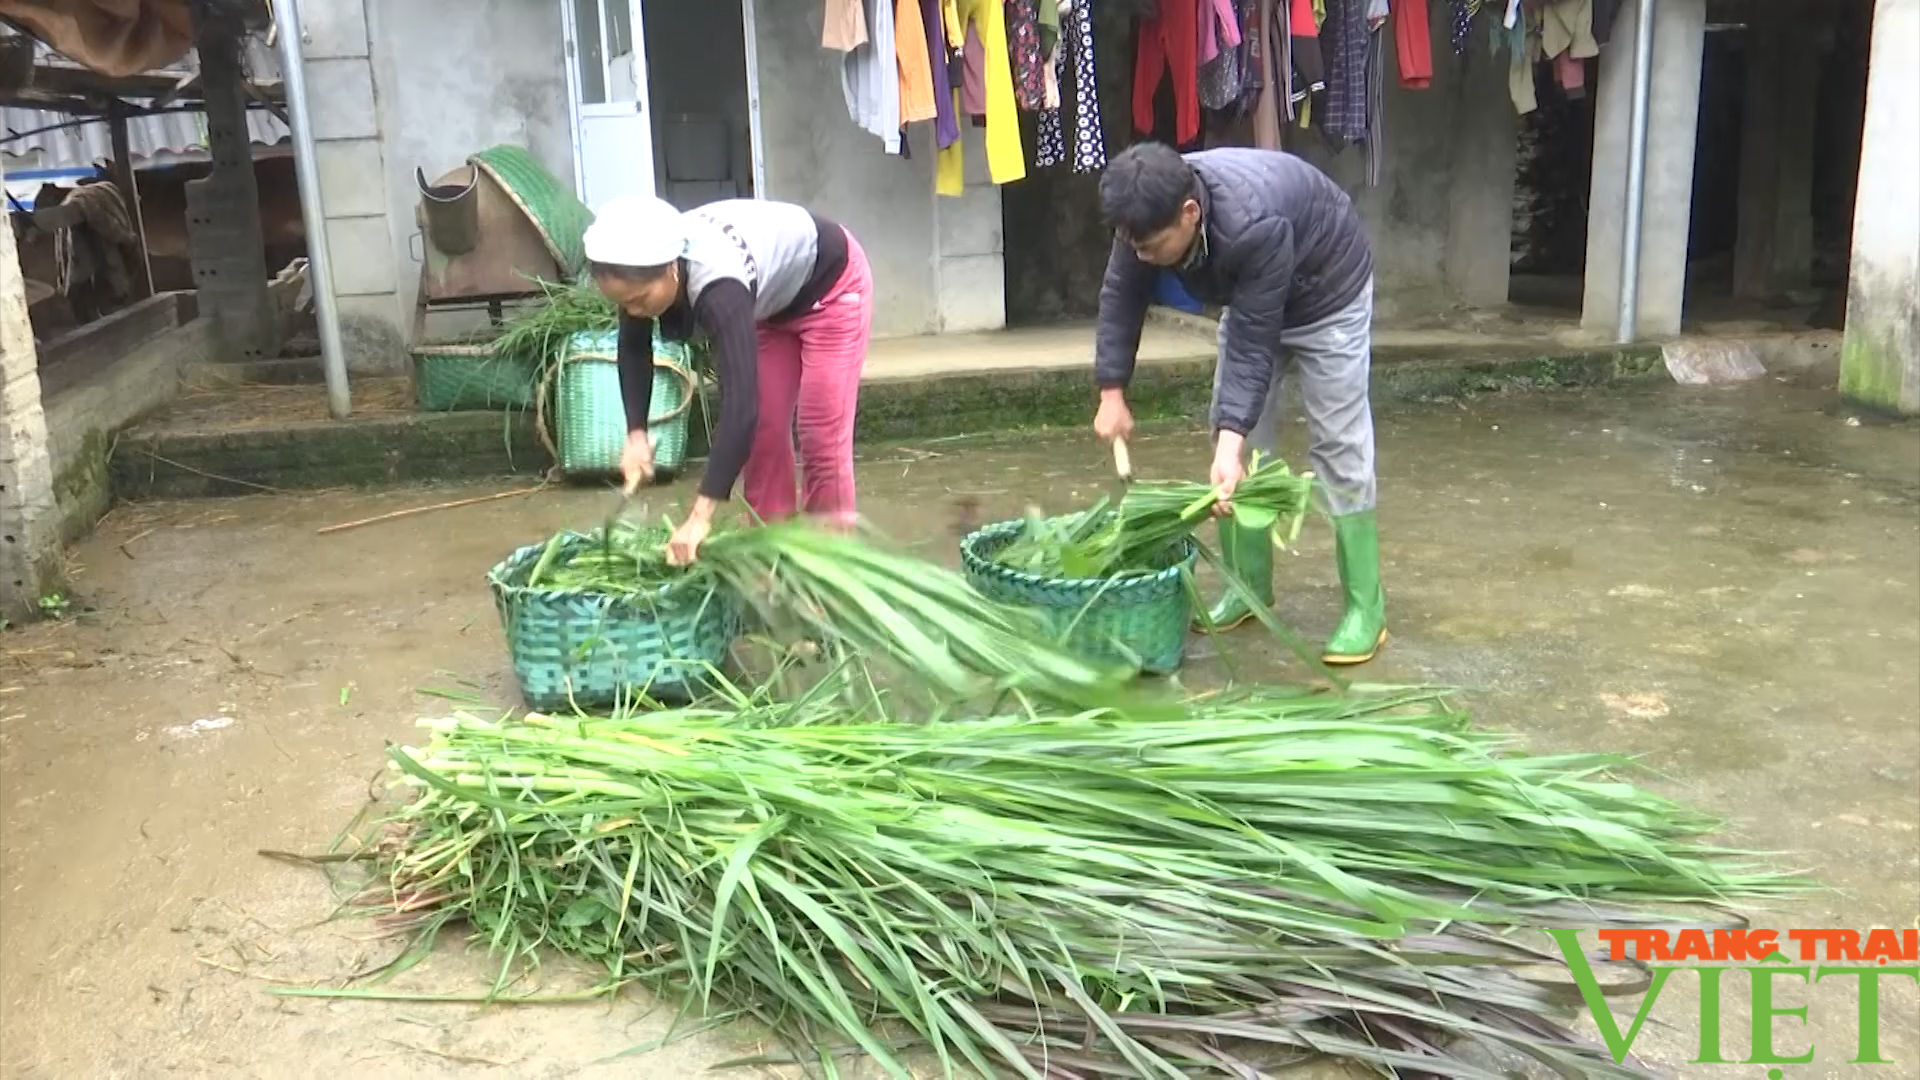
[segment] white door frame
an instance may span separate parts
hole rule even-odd
[[[574,165],[576,194],[585,202],[589,192],[584,134],[587,118],[600,114],[610,118],[636,114],[643,119],[638,136],[645,145],[647,187],[653,190],[657,148],[653,145],[652,119],[642,0],[582,0],[591,4],[597,23],[594,37],[599,43],[602,98],[611,99],[615,75],[607,34],[609,11],[625,5],[631,38],[634,90],[633,101],[586,102],[581,74],[585,58],[582,54],[580,28],[575,13],[575,0],[560,0],[564,48],[563,52]]]
[[[580,77],[579,39],[572,0],[560,0],[563,37],[563,62],[576,195],[584,201],[587,195],[585,160],[582,147],[583,117],[583,88]],[[768,198],[765,163],[765,147],[757,51],[756,0],[741,0],[742,11],[751,167],[755,198]],[[633,26],[637,95],[650,111],[647,58],[645,51],[643,0],[596,0],[604,28],[606,3],[629,2]]]
[[[767,189],[760,78],[758,68],[757,33],[755,0],[741,0],[742,6],[751,165],[754,194],[755,199],[766,199],[771,197]]]

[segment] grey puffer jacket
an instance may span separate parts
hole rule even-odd
[[[1358,297],[1373,275],[1370,247],[1361,221],[1344,191],[1310,163],[1281,151],[1223,148],[1184,155],[1198,177],[1203,238],[1189,264],[1174,270],[1186,290],[1199,301],[1228,307],[1219,361],[1222,366],[1216,423],[1223,429],[1247,434],[1259,420],[1277,361],[1282,329],[1308,325],[1333,315]],[[1095,363],[1096,379],[1101,388],[1124,387],[1131,381],[1146,313],[1159,269],[1140,260],[1128,242],[1115,239],[1100,296]]]

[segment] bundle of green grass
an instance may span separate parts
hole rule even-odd
[[[1176,481],[1134,484],[1116,505],[1105,499],[1080,512],[1050,518],[1030,512],[1021,535],[996,553],[993,560],[1005,566],[1051,579],[1086,580],[1154,574],[1165,568],[1167,553],[1211,519],[1222,497],[1219,487]],[[1309,505],[1314,480],[1310,474],[1294,474],[1281,459],[1256,459],[1230,499],[1238,522],[1247,528],[1271,531],[1278,543],[1296,538]]]
[[[1177,716],[1150,719],[1111,709],[903,725],[886,716],[852,724],[831,702],[748,700],[638,716],[431,720],[426,746],[394,749],[391,762],[418,796],[388,822],[373,897],[425,936],[462,921],[510,962],[546,947],[606,966],[609,988],[634,981],[765,1022],[801,1060],[831,1074],[836,1057],[863,1052],[902,1078],[916,1060],[944,1072],[1046,1078],[1251,1076],[1302,1056],[1336,1055],[1393,1073],[1492,1078],[1470,1044],[1528,1056],[1570,1077],[1642,1076],[1565,1027],[1578,996],[1546,973],[1561,961],[1518,930],[1657,924],[1684,913],[1794,892],[1800,884],[1705,843],[1714,822],[1615,778],[1612,758],[1521,756],[1434,692],[1379,690],[1341,695],[1281,692],[1188,701]]]
[[[961,575],[855,534],[831,531],[799,519],[757,527],[720,529],[703,542],[698,559],[689,567],[670,567],[663,547],[670,530],[616,521],[595,535],[596,541],[564,552],[557,536],[531,571],[526,585],[579,592],[644,597],[666,588],[727,590],[757,614],[759,623],[787,641],[813,641],[850,671],[882,670],[899,676],[898,684],[918,690],[923,701],[955,701],[1009,693],[1080,707],[1110,705],[1125,696],[1131,672],[1121,667],[1090,661],[1053,644],[1031,614],[993,603],[979,595]]]

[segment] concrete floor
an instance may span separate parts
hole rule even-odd
[[[450,708],[421,690],[465,686],[510,699],[510,677],[482,574],[512,547],[599,519],[605,493],[562,489],[318,537],[317,527],[485,491],[445,488],[127,506],[71,554],[82,616],[0,634],[0,1074],[7,1076],[680,1076],[758,1045],[753,1030],[724,1027],[635,1058],[605,1059],[663,1034],[673,1011],[633,995],[611,1004],[518,1008],[274,999],[267,989],[342,976],[392,954],[361,925],[326,921],[334,900],[319,873],[260,858],[257,849],[322,849],[365,801],[386,740],[413,740],[412,719]],[[1910,927],[1920,908],[1920,427],[1852,419],[1825,389],[1770,383],[1733,390],[1524,395],[1395,409],[1380,418],[1383,529],[1394,641],[1367,678],[1462,685],[1484,726],[1521,732],[1535,750],[1617,750],[1644,755],[1657,788],[1726,815],[1732,842],[1781,852],[1837,890],[1759,919],[1772,927]],[[1103,492],[1105,455],[1086,437],[1062,435],[875,447],[863,452],[864,509],[894,536],[952,563],[958,502],[972,498],[994,519]],[[1819,1051],[1791,1077],[1855,1075],[1852,987],[1785,983],[1782,1005],[1811,1005],[1810,1024],[1776,1023],[1781,1049]],[[1307,632],[1326,633],[1338,611],[1325,530],[1312,529],[1281,567],[1282,616]],[[1693,983],[1674,978],[1637,1047],[1661,1070],[1683,1076],[1735,1075],[1725,1067],[1694,1066]],[[1920,1075],[1920,992],[1888,985],[1881,1034],[1886,1077]],[[485,957],[449,943],[392,988],[471,994],[484,986]],[[1197,474],[1206,458],[1197,433],[1159,429],[1138,440],[1136,466],[1145,477]],[[1300,672],[1250,630],[1228,640],[1242,671],[1286,678]],[[1212,643],[1196,642],[1188,678],[1207,683],[1219,673]],[[1745,1057],[1745,1009],[1728,1004],[1728,1053]],[[549,986],[579,985],[581,975],[554,963]],[[692,486],[685,481],[651,499],[662,510]]]

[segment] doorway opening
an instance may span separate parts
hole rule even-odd
[[[582,199],[596,211],[610,199],[629,194],[657,194],[683,209],[722,199],[755,195],[748,36],[751,0],[735,4],[697,0],[561,0],[569,59],[568,83],[574,133],[577,186]]]
[[[718,200],[755,196],[745,4],[707,0],[645,0],[644,21],[656,153],[655,180],[657,193],[683,210]]]

